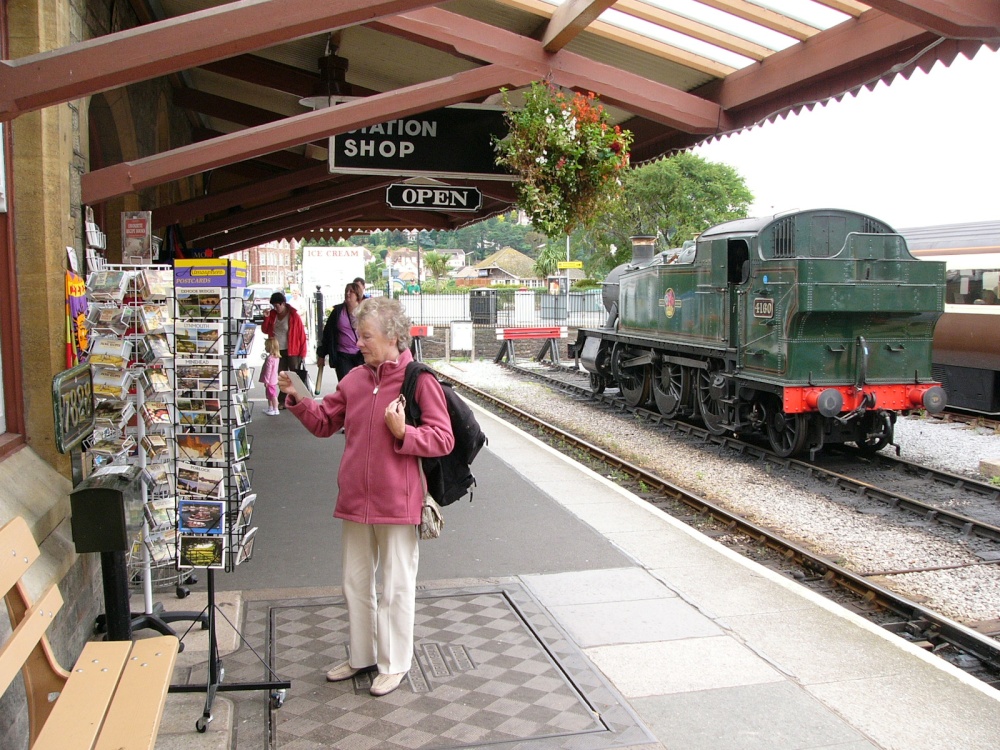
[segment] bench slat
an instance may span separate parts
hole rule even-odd
[[[9,591],[22,576],[27,572],[31,565],[40,556],[40,551],[26,522],[22,517],[16,516],[0,529],[0,589],[4,594]]]
[[[27,661],[33,650],[43,638],[56,613],[62,607],[63,599],[56,585],[52,584],[45,591],[37,603],[30,607],[21,623],[16,627],[8,640],[0,649],[0,688],[5,691]]]
[[[94,750],[152,750],[158,731],[178,649],[178,638],[168,635],[134,641],[131,655],[121,679],[115,699],[108,713],[100,736]]]
[[[118,687],[122,671],[127,664],[132,644],[128,641],[88,642],[81,653],[62,692],[32,749],[37,750],[91,750],[102,727],[105,715]]]

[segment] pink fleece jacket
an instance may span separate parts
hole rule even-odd
[[[403,351],[396,362],[385,362],[375,369],[367,365],[354,368],[339,383],[336,392],[318,401],[309,398],[299,403],[289,394],[286,403],[288,408],[313,435],[326,438],[345,428],[346,443],[338,475],[338,493],[334,517],[366,524],[419,524],[424,493],[418,469],[418,457],[447,455],[455,444],[443,391],[433,378],[424,376],[417,379],[416,397],[421,409],[421,426],[406,425],[404,440],[397,440],[388,429],[384,417],[387,406],[400,395],[406,365],[413,360],[409,351]]]

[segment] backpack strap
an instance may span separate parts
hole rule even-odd
[[[405,414],[406,418],[406,423],[415,426],[420,425],[421,410],[415,396],[418,375],[423,372],[433,373],[430,367],[421,362],[413,361],[406,366],[401,392],[406,400]]]

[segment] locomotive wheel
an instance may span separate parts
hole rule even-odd
[[[648,401],[650,388],[650,366],[644,366],[633,368],[621,368],[621,362],[635,355],[631,351],[617,345],[612,355],[612,373],[619,373],[618,385],[627,405],[631,407],[641,406]]]
[[[589,377],[589,383],[592,392],[597,395],[604,393],[606,386],[606,382],[604,377],[596,373],[591,373]]]
[[[664,417],[672,418],[678,414],[687,401],[688,395],[688,377],[687,370],[683,367],[673,363],[666,362],[659,365],[654,365],[652,372],[652,389],[655,402],[658,410]]]
[[[881,413],[866,412],[862,418],[857,428],[857,436],[854,442],[862,452],[868,454],[873,454],[878,452],[888,445],[891,440],[893,431],[892,427],[885,415]]]
[[[717,373],[710,370],[699,370],[698,375],[698,391],[697,391],[699,411],[706,428],[711,434],[720,435],[726,432],[725,424],[725,404],[713,396],[711,387],[713,379]]]
[[[808,416],[804,414],[786,414],[780,410],[776,409],[769,412],[766,419],[767,433],[772,450],[781,457],[788,457],[798,454],[805,448],[808,438]]]
[[[650,384],[650,366],[643,366],[639,368],[632,368],[624,372],[619,384],[626,403],[631,407],[638,407],[646,404],[649,398]]]

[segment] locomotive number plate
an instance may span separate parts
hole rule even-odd
[[[774,302],[773,298],[755,298],[753,304],[753,314],[754,318],[771,319],[774,317]]]

